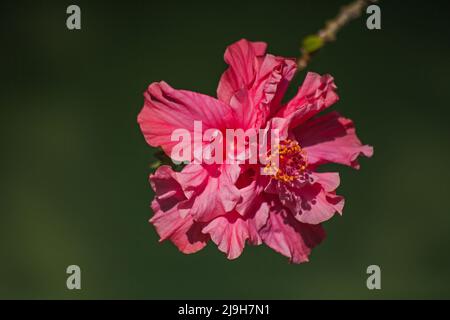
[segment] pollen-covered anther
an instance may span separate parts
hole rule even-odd
[[[277,152],[275,152],[268,157],[269,163],[266,164],[264,171],[271,174],[274,179],[284,182],[289,183],[301,178],[307,167],[307,162],[306,151],[299,145],[297,141],[289,139],[287,139],[280,142]],[[278,166],[277,161],[273,161],[278,157]]]

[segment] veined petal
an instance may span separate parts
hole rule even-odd
[[[188,215],[182,218],[179,208],[184,205],[187,201],[182,192],[180,185],[175,179],[175,173],[167,166],[161,166],[150,178],[151,184],[156,194],[155,198],[152,203],[152,207],[154,214],[150,221],[155,226],[156,230],[160,237],[160,242],[169,239],[184,253],[193,253],[203,248],[208,240],[209,236],[201,232],[202,224],[193,221],[192,216]]]
[[[171,136],[176,129],[185,129],[189,132],[192,143],[194,142],[194,121],[202,121],[202,130],[201,134],[208,129],[219,129],[234,128],[235,124],[233,110],[226,104],[209,96],[193,92],[182,90],[176,90],[171,87],[165,82],[152,83],[144,94],[145,100],[144,106],[138,116],[138,122],[148,144],[154,147],[161,147],[169,157],[171,154],[171,150],[180,141],[172,141]],[[199,137],[200,141],[201,144],[202,137]]]
[[[195,220],[207,222],[234,209],[236,205],[241,199],[240,193],[235,184],[239,174],[240,169],[239,165],[223,164],[225,165],[212,165],[188,164],[177,176],[183,189],[185,196],[193,200],[190,212]]]
[[[244,248],[247,239],[252,245],[259,245],[262,241],[259,234],[259,230],[264,226],[267,220],[269,209],[267,203],[261,202],[250,208],[252,209],[243,216],[236,211],[231,212],[216,218],[206,225],[201,232],[210,234],[212,240],[218,247],[221,251],[227,254],[228,259],[234,259],[240,256]]]
[[[322,185],[318,183],[311,184],[307,183],[299,187],[291,186],[282,183],[278,188],[279,198],[282,204],[291,211],[292,215],[300,222],[311,224],[318,224],[328,220],[337,212],[341,214],[344,206],[344,198],[336,195],[332,192],[325,191]]]
[[[283,97],[288,87],[289,83],[292,79],[297,69],[297,66],[294,59],[280,57],[269,54],[267,54],[264,59],[260,69],[257,75],[257,81],[253,86],[251,91],[255,105],[259,105],[259,108],[264,112],[267,118],[270,114],[274,114],[276,110],[280,105]]]
[[[333,79],[330,75],[326,75],[322,76],[316,73],[309,72],[306,77],[296,96],[276,114],[280,117],[285,117],[290,119],[290,127],[294,128],[328,107],[337,102],[339,98],[336,92],[336,86]]]
[[[227,215],[221,216],[216,218],[206,225],[201,232],[210,234],[212,240],[218,247],[221,251],[227,254],[228,259],[234,259],[240,256],[245,245],[245,241],[249,238],[249,233],[245,221],[236,211]]]
[[[206,244],[209,239],[208,235],[202,233],[201,230],[203,225],[200,223],[194,222],[191,216],[181,217],[179,212],[177,209],[177,205],[166,211],[162,210],[160,204],[156,199],[152,203],[152,208],[155,213],[150,222],[154,225],[156,230],[160,237],[160,242],[169,239],[175,244],[180,251],[187,254],[197,252],[207,245]]]
[[[264,243],[276,251],[289,258],[292,263],[300,263],[309,261],[309,255],[313,247],[320,243],[325,237],[325,233],[321,225],[311,225],[302,223],[296,220],[289,211],[287,211],[279,205],[272,207],[266,224],[259,232],[260,235]]]
[[[356,135],[355,129],[352,121],[340,116],[338,112],[333,112],[310,120],[295,129],[294,134],[296,138],[305,150],[307,152],[309,164],[315,166],[326,163],[331,162],[347,165],[358,169],[359,165],[357,159],[360,154],[370,158],[373,154],[373,148],[368,145],[363,145]]]
[[[294,75],[296,68],[296,64],[294,59],[274,56],[269,54],[265,54],[265,44],[250,42],[246,40],[240,40],[228,48],[224,58],[230,65],[221,78],[218,89],[218,96],[220,100],[230,104],[234,110],[239,123],[239,127],[244,129],[253,128],[258,128],[264,125],[269,115],[275,111],[278,107],[290,81]]]
[[[317,172],[315,172],[311,174],[313,177],[314,181],[315,181],[320,184],[325,191],[330,192],[334,192],[338,187],[340,183],[340,180],[339,173],[335,172],[325,172],[321,173]]]
[[[251,42],[245,39],[242,39],[227,47],[224,56],[224,60],[229,66],[220,79],[217,91],[217,95],[220,100],[228,104],[235,93],[241,89],[246,89],[250,88],[254,81],[257,72],[259,68],[266,50],[267,44],[263,42]]]
[[[183,191],[180,185],[176,179],[176,174],[168,165],[163,165],[158,168],[156,172],[149,177],[149,181],[152,188],[155,192],[155,197],[160,200],[162,207],[174,207],[177,203],[186,199],[183,193]]]

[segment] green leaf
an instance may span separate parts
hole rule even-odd
[[[168,165],[172,167],[175,171],[181,171],[185,165],[186,164],[180,163],[182,164],[176,164],[165,154],[163,150],[159,149],[154,152],[153,156],[156,158],[154,162],[150,163],[149,167],[153,170],[156,170],[159,166],[164,165]]]
[[[150,168],[154,170],[155,170],[162,164],[161,161],[157,160],[156,161],[150,164]]]

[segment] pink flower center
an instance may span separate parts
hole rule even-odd
[[[298,179],[301,179],[307,167],[307,162],[306,151],[294,140],[287,139],[280,142],[277,152],[269,156],[269,160],[271,160],[278,156],[279,158],[279,164],[277,166],[275,161],[271,161],[265,166],[264,171],[269,172],[269,171],[273,172],[272,178],[284,182],[291,182]]]

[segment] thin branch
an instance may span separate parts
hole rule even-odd
[[[333,19],[326,22],[325,27],[316,34],[308,37],[313,43],[313,47],[308,49],[304,42],[304,44],[301,49],[301,56],[297,59],[298,71],[305,69],[311,60],[311,56],[315,53],[327,43],[336,40],[336,35],[340,29],[351,21],[359,17],[368,5],[378,2],[375,0],[355,0],[355,1],[342,7],[338,15]]]

